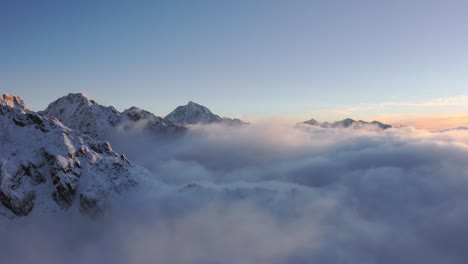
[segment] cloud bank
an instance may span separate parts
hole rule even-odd
[[[0,252],[4,263],[27,263],[36,262],[59,263],[324,263],[464,263],[468,256],[465,249],[468,242],[468,210],[464,204],[468,199],[468,133],[457,131],[434,133],[408,128],[390,129],[381,132],[346,129],[325,129],[308,126],[292,126],[278,122],[266,122],[262,124],[236,128],[219,126],[193,126],[187,135],[173,138],[155,138],[136,129],[110,135],[115,149],[126,154],[128,158],[150,170],[155,176],[115,203],[111,211],[98,219],[89,219],[64,213],[9,220],[1,225]]]

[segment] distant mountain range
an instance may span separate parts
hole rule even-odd
[[[121,112],[111,106],[103,106],[88,98],[84,95],[80,93],[72,93],[60,98],[49,105],[44,111],[40,111],[39,114],[49,117],[54,117],[60,120],[64,125],[95,138],[108,140],[106,134],[112,130],[121,129],[129,129],[136,125],[141,126],[146,131],[156,135],[172,134],[185,131],[188,125],[199,124],[207,124],[220,123],[230,125],[241,125],[248,124],[238,119],[222,118],[212,113],[207,107],[191,102],[184,106],[179,106],[164,118],[155,115],[147,111],[134,106]]]
[[[349,128],[356,129],[369,128],[373,128],[383,130],[391,128],[393,126],[386,124],[382,123],[378,121],[367,122],[362,120],[356,120],[358,121],[348,118],[347,118],[340,121],[336,121],[331,123],[327,122],[319,122],[314,119],[306,120],[308,121],[301,122],[301,124],[316,126],[324,128]]]
[[[185,106],[180,106],[164,119],[135,106],[120,112],[112,106],[103,106],[79,93],[71,93],[51,103],[44,111],[32,112],[19,97],[5,94],[0,97],[0,204],[0,216],[26,216],[34,209],[38,211],[55,211],[74,208],[85,214],[94,215],[106,209],[109,200],[138,184],[138,178],[151,177],[150,173],[143,168],[133,164],[123,155],[116,153],[108,142],[104,141],[109,139],[109,133],[138,127],[153,135],[175,135],[185,132],[190,124],[214,124],[241,125],[248,124],[238,119],[221,118],[202,105],[190,102]]]

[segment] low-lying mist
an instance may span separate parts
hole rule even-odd
[[[154,175],[154,179],[148,179],[113,203],[112,208],[96,219],[64,212],[47,215],[33,214],[29,217],[5,221],[0,228],[0,257],[3,263],[276,263],[465,263],[468,256],[466,249],[468,242],[468,209],[465,204],[468,199],[468,134],[461,131],[434,133],[409,128],[389,129],[382,131],[359,129],[325,129],[304,125],[291,126],[275,120],[254,125],[235,127],[216,125],[192,126],[186,135],[158,138],[135,128],[121,130],[108,136],[115,150],[124,154],[134,163],[145,167]]]

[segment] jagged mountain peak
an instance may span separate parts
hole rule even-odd
[[[70,93],[67,95],[59,99],[66,100],[71,103],[78,103],[85,104],[89,106],[96,105],[97,103],[93,100],[92,100],[87,96],[83,93],[79,92],[81,93]]]
[[[163,119],[173,122],[177,124],[186,125],[190,125],[200,123],[206,124],[213,123],[221,122],[221,117],[212,113],[208,108],[202,105],[192,102],[194,101],[190,101],[185,105],[179,106],[173,111]]]
[[[129,108],[124,110],[122,113],[124,114],[127,113],[142,113],[149,114],[155,116],[154,114],[144,109],[134,106],[133,106]]]
[[[15,96],[10,94],[3,94],[0,98],[0,105],[6,105],[13,108],[18,108],[24,110],[29,110],[29,109],[24,102],[19,96]]]
[[[135,106],[133,106],[123,111],[122,114],[126,115],[128,117],[132,120],[136,121],[149,118],[156,118],[161,119],[150,112],[142,109]]]
[[[50,104],[49,106],[55,104],[61,103],[64,104],[68,104],[68,106],[75,105],[91,107],[95,106],[100,107],[104,107],[112,109],[116,110],[115,109],[115,108],[111,106],[104,106],[99,104],[94,100],[92,99],[87,95],[83,93],[79,92],[77,93],[70,93],[66,95],[59,98]]]
[[[54,117],[60,120],[64,124],[69,127],[77,130],[83,133],[99,139],[106,139],[104,135],[107,129],[111,126],[115,126],[121,119],[121,115],[114,107],[108,106],[103,106],[90,99],[82,93],[71,93],[62,97],[53,102],[43,111],[39,112],[41,114],[48,117]]]
[[[89,97],[84,94],[85,93],[80,92],[76,92],[78,93],[70,93],[63,97],[70,98],[80,98],[84,99],[89,100],[88,98]]]
[[[88,98],[85,94],[81,93],[70,93],[66,95],[59,98],[50,104],[44,112],[54,107],[56,108],[59,107],[64,107],[71,108],[69,107],[80,108],[85,108],[95,106],[99,106],[95,101]]]
[[[206,107],[200,104],[196,103],[192,101],[189,101],[185,107],[192,110],[199,111],[209,114],[212,114],[212,112]],[[182,107],[184,107],[183,105]]]
[[[318,125],[319,123],[318,121],[312,118],[312,119],[302,122],[302,123],[310,125]]]
[[[203,124],[208,124],[219,123],[229,125],[244,125],[249,124],[244,122],[239,119],[233,119],[219,116],[215,114],[205,106],[200,104],[190,101],[185,105],[179,106],[164,118],[165,120],[170,121],[176,124],[184,125]]]

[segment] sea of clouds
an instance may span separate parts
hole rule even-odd
[[[114,202],[110,211],[95,219],[75,214],[60,214],[26,217],[5,223],[0,228],[0,258],[2,263],[233,263],[245,264],[284,263],[465,263],[468,258],[468,206],[468,133],[463,131],[435,133],[409,128],[394,128],[383,131],[360,129],[326,129],[303,125],[291,125],[272,119],[258,124],[240,127],[227,127],[218,125],[192,126],[186,135],[161,139],[147,134],[136,128],[108,135],[115,150],[126,154],[131,161],[145,167],[153,174],[155,178],[142,180],[139,186]]]

